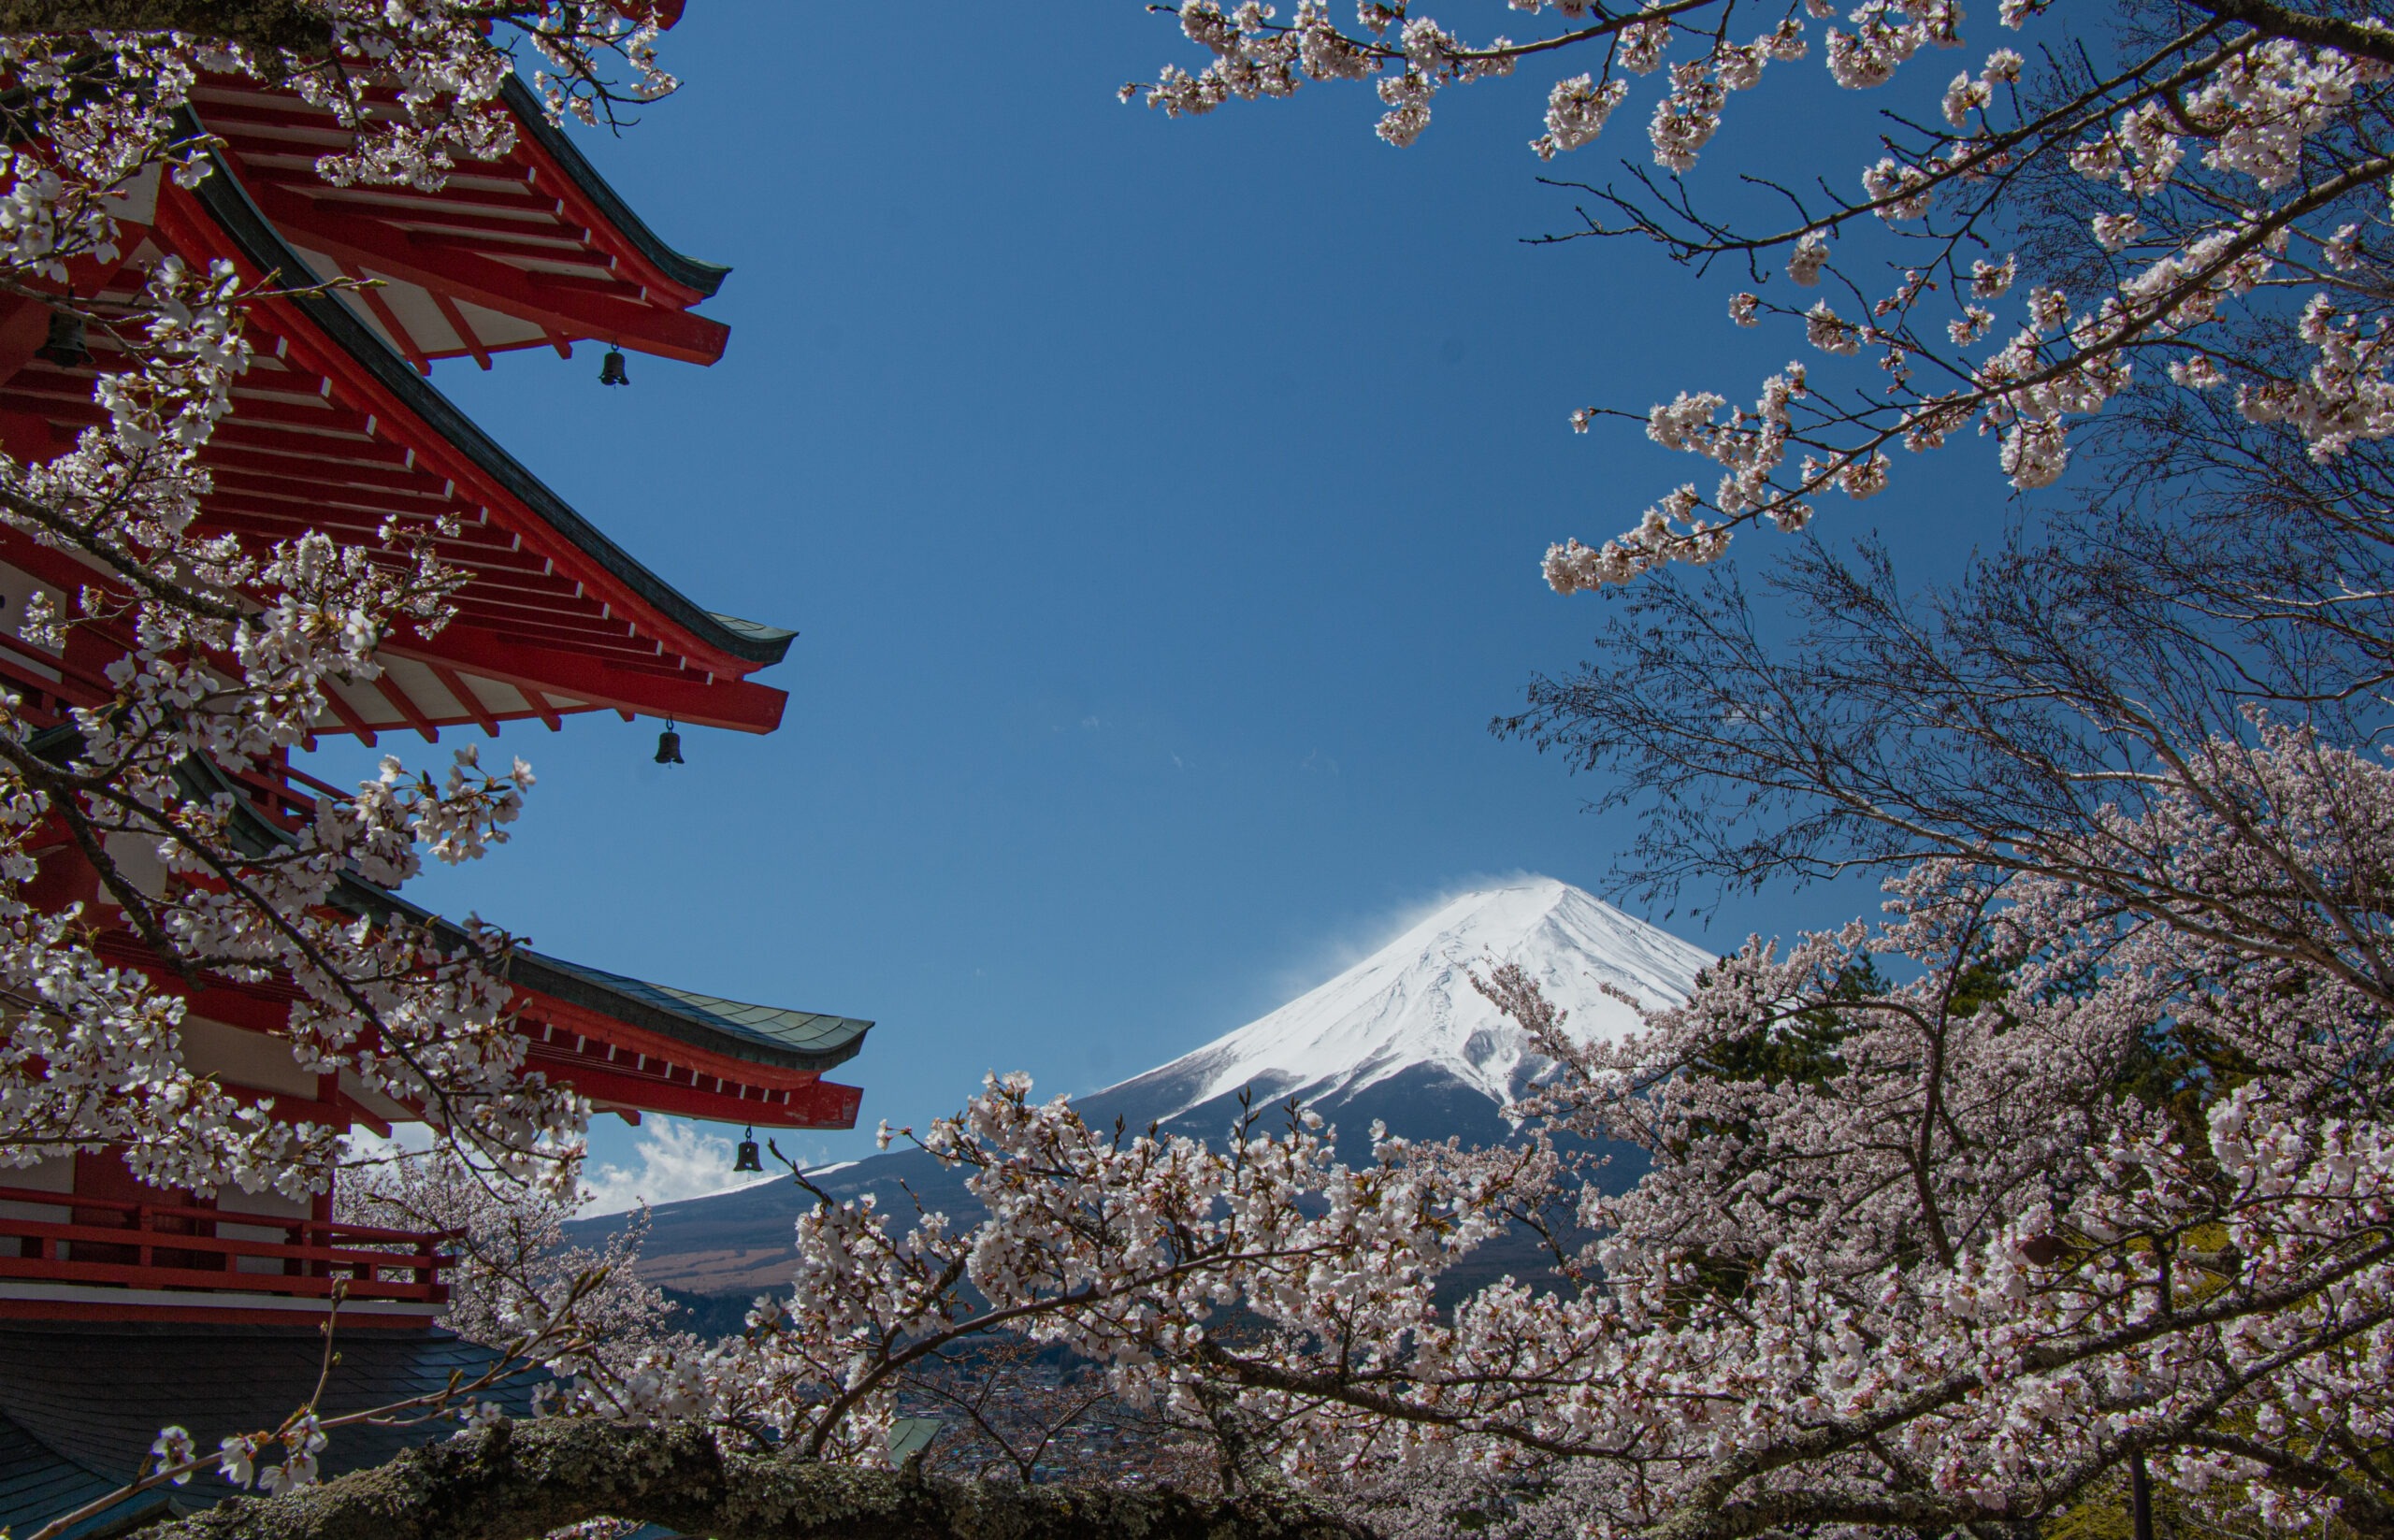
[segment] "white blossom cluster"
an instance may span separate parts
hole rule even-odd
[[[573,1406],[619,1416],[627,1409],[654,1410],[661,1402],[656,1366],[688,1360],[699,1345],[669,1327],[673,1305],[633,1269],[648,1230],[645,1209],[596,1250],[570,1243],[566,1227],[580,1207],[580,1194],[526,1183],[461,1158],[454,1149],[436,1150],[347,1167],[336,1193],[336,1212],[346,1223],[446,1235],[454,1259],[442,1324],[467,1339],[534,1361],[570,1384],[559,1408]],[[458,1401],[452,1411],[469,1428],[499,1416],[495,1403]]]
[[[2184,388],[2228,390],[2251,422],[2291,427],[2319,458],[2392,435],[2384,338],[2393,165],[2379,131],[2394,75],[2394,34],[2378,22],[2317,18],[2264,1],[2181,11],[2136,4],[2137,22],[2116,34],[2087,7],[2003,5],[2001,26],[2047,28],[2041,75],[2008,45],[1951,78],[1931,114],[1897,112],[1886,154],[1860,170],[1858,196],[1789,182],[1790,223],[1751,230],[1701,213],[1689,188],[1650,181],[1646,197],[1591,188],[1616,220],[1593,219],[1589,234],[1645,236],[1689,263],[1744,262],[1762,281],[1770,252],[1784,252],[1786,278],[1808,288],[1834,270],[1852,302],[1774,303],[1749,290],[1731,302],[1737,324],[1784,316],[1828,359],[1875,363],[1883,385],[1813,396],[1782,432],[1807,452],[1753,481],[1752,459],[1724,460],[1723,497],[1675,491],[1625,533],[1594,547],[1567,540],[1547,553],[1545,579],[1562,593],[1622,583],[1666,563],[1714,560],[1736,527],[1758,520],[1800,527],[1822,493],[1871,496],[1887,482],[1892,448],[1925,453],[1967,429],[1996,438],[2000,468],[2018,490],[2051,487],[2069,471],[2072,425],[2100,413],[2138,379],[2137,365]],[[1949,0],[1800,0],[1746,23],[1738,0],[1651,0],[1637,10],[1516,0],[1506,8],[1551,22],[1538,37],[1469,42],[1412,7],[1364,1],[1346,31],[1314,0],[1285,22],[1256,2],[1230,13],[1198,0],[1177,8],[1185,31],[1215,56],[1197,76],[1168,66],[1147,99],[1173,116],[1206,112],[1231,99],[1285,95],[1309,80],[1372,79],[1384,102],[1379,136],[1403,146],[1424,131],[1436,93],[1554,53],[1602,64],[1554,82],[1534,151],[1547,160],[1594,144],[1641,75],[1666,74],[1646,127],[1652,163],[1672,179],[1693,170],[1736,94],[1756,85],[1767,64],[1806,58],[1815,38],[1834,87],[1887,88],[1921,52],[1963,47],[1963,15]],[[2048,201],[2047,166],[2107,190],[2084,232],[2090,251],[2114,260],[2109,281],[2037,282],[2013,320],[1995,307],[2019,274],[2015,255],[1978,256]],[[2256,347],[2228,325],[2251,315],[2281,324],[2292,349]],[[1677,446],[1716,458],[1741,435],[1735,420]],[[1833,240],[1851,259],[1832,268]]]
[[[2258,748],[2221,742],[2145,815],[2113,819],[2108,851],[2161,897],[2142,911],[2069,882],[1929,862],[1891,885],[1888,922],[1742,949],[1623,1042],[1582,1043],[1520,970],[1493,968],[1482,986],[1533,1035],[1550,1069],[1519,1106],[1525,1142],[1485,1151],[1374,1136],[1369,1160],[1342,1161],[1315,1115],[1244,1119],[1222,1144],[1096,1129],[1009,1075],[916,1142],[966,1171],[988,1216],[973,1223],[828,1200],[800,1220],[794,1288],[753,1312],[746,1335],[677,1362],[655,1407],[772,1429],[818,1457],[877,1463],[908,1366],[981,1332],[1067,1348],[1105,1367],[1118,1394],[1218,1433],[1264,1477],[1343,1494],[1385,1533],[1452,1533],[1460,1515],[1510,1514],[1508,1533],[1734,1533],[1735,1514],[1902,1533],[2055,1518],[2096,1490],[2129,1450],[2214,1515],[2290,1532],[2386,1508],[2370,1454],[2394,1440],[2394,1146],[2384,1086],[2394,1028],[2383,872],[2394,870],[2394,770],[2264,725]],[[1440,1300],[1459,1263],[1516,1224],[1550,1238],[1556,1276],[1503,1279]],[[2268,952],[2167,907],[2167,894],[2237,895],[2272,935],[2306,938]],[[2190,1103],[2121,1093],[2139,1064],[2168,1056],[2210,1091]],[[1623,1191],[1585,1151],[1593,1139],[1638,1144],[1652,1170]],[[2331,888],[2337,914],[2373,914],[2360,934],[2326,921],[2314,900]]]

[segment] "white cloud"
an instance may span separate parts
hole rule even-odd
[[[394,1126],[390,1136],[379,1135],[365,1127],[353,1127],[348,1134],[346,1160],[351,1163],[382,1163],[425,1153],[432,1147],[434,1142],[431,1130],[422,1123],[401,1123]]]
[[[1446,884],[1426,898],[1363,914],[1327,930],[1311,945],[1267,972],[1264,991],[1273,1002],[1254,1014],[1260,1015],[1300,996],[1376,954],[1439,911],[1464,896],[1542,879],[1541,874],[1518,868],[1508,871],[1471,873]]]
[[[775,1180],[774,1174],[733,1173],[734,1145],[728,1138],[705,1131],[699,1123],[654,1115],[644,1120],[635,1150],[637,1168],[598,1163],[584,1173],[585,1216],[621,1213],[645,1202],[655,1205],[730,1191]]]

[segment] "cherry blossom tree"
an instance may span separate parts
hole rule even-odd
[[[1168,65],[1144,97],[1175,117],[1290,94],[1309,83],[1371,82],[1382,105],[1378,136],[1402,148],[1428,130],[1433,104],[1449,89],[1532,68],[1554,79],[1532,152],[1550,161],[1592,147],[1646,75],[1661,75],[1645,122],[1651,165],[1626,164],[1619,183],[1588,186],[1580,236],[1643,236],[1701,272],[1734,271],[1742,284],[1724,295],[1729,324],[1800,328],[1803,352],[1738,407],[1717,388],[1693,388],[1640,415],[1655,443],[1716,463],[1714,483],[1681,485],[1610,541],[1555,545],[1545,574],[1562,591],[1618,583],[1665,563],[1712,561],[1740,525],[1801,528],[1830,492],[1866,499],[1888,485],[1896,452],[1925,453],[1969,430],[1997,439],[2002,473],[2020,490],[2052,486],[2069,467],[2074,430],[2142,382],[2216,396],[2251,425],[2286,425],[2323,463],[2388,434],[2385,345],[2388,79],[2394,79],[2394,34],[2367,7],[2222,0],[2101,7],[2055,0],[2006,0],[1975,39],[1948,0],[1868,0],[1844,16],[1830,0],[1767,5],[1686,0],[1620,8],[1583,0],[1515,0],[1507,7],[1528,39],[1450,27],[1416,6],[1366,0],[1350,28],[1316,0],[1283,17],[1260,1],[1190,0],[1171,10],[1210,60],[1196,73]],[[1739,168],[1776,195],[1758,215],[1738,186],[1708,188],[1697,166],[1738,94],[1817,51],[1834,88],[1891,94],[1877,160],[1851,167]],[[1925,79],[1936,52],[1960,58],[1951,80]],[[1589,407],[1573,417],[1582,431],[1615,410]]]
[[[2144,562],[2100,586],[2102,548],[2014,564],[2080,607],[1951,606],[1925,628],[1866,570],[1814,569],[1851,649],[1810,682],[1661,565],[1714,558],[1739,524],[1802,525],[1825,490],[1874,494],[1894,458],[1978,426],[2022,489],[2056,484],[2079,427],[2209,411],[2231,446],[2299,446],[2248,461],[2342,561],[2383,534],[2367,469],[2382,439],[2386,28],[2366,13],[2234,0],[2097,19],[2021,3],[1996,19],[2025,40],[1975,59],[1846,194],[1788,180],[1785,221],[1744,233],[1703,212],[1687,180],[1733,93],[1818,44],[1838,87],[1887,85],[1921,50],[1961,47],[1961,14],[1931,0],[1738,16],[1736,0],[1513,7],[1540,36],[1473,44],[1402,7],[1367,5],[1350,30],[1308,0],[1291,17],[1184,4],[1179,22],[1212,62],[1163,74],[1149,99],[1177,115],[1336,79],[1376,81],[1392,143],[1418,138],[1439,93],[1554,53],[1588,64],[1550,91],[1538,156],[1583,150],[1643,74],[1668,71],[1648,131],[1657,168],[1590,194],[1589,231],[1649,235],[1691,263],[1741,266],[1731,322],[1799,324],[1821,360],[1774,376],[1751,411],[1699,393],[1651,412],[1652,438],[1722,467],[1616,541],[1551,554],[1556,587],[1639,583],[1686,667],[1558,684],[1520,726],[1596,766],[1627,760],[1787,813],[1717,871],[1872,863],[1889,876],[1885,918],[1743,948],[1622,1041],[1585,1042],[1517,971],[1482,980],[1545,1057],[1516,1142],[1485,1150],[1379,1137],[1355,1160],[1305,1109],[1256,1110],[1214,1142],[1091,1125],[1012,1075],[910,1140],[965,1173],[978,1215],[822,1202],[797,1224],[792,1287],[721,1344],[678,1341],[550,1245],[540,1212],[395,1186],[373,1200],[440,1208],[492,1242],[486,1333],[575,1373],[548,1418],[476,1422],[380,1470],[307,1484],[318,1427],[282,1429],[281,1492],[164,1526],[160,1540],[330,1540],[367,1532],[512,1540],[606,1518],[740,1540],[847,1534],[1651,1535],[1657,1540],[2028,1531],[2065,1526],[2147,1484],[2232,1528],[2394,1536],[2394,1130],[2388,1128],[2394,772],[2367,741],[2386,658],[2367,586],[2258,587],[2115,522],[2083,526]],[[126,922],[180,966],[288,971],[308,992],[295,1041],[444,1114],[489,1171],[520,1170],[573,1128],[576,1108],[522,1074],[495,1021],[497,937],[324,919],[344,862],[380,882],[499,839],[529,778],[463,764],[445,781],[391,770],[303,838],[262,855],[235,837],[233,802],[188,777],[297,741],[324,677],[367,677],[386,627],[438,626],[454,574],[309,541],[261,561],[189,536],[200,443],[239,364],[238,295],[226,277],[161,270],[138,318],[107,317],[136,364],[106,389],[113,422],[51,467],[0,466],[0,513],[116,572],[52,625],[122,614],[150,644],[67,741],[0,741],[22,831],[57,826],[102,862],[129,835],[156,848],[170,884],[100,866]],[[556,111],[659,89],[641,19],[598,7],[267,2],[113,42],[104,78],[79,73],[97,25],[169,26],[190,7],[94,1],[6,34],[65,169],[12,161],[41,252],[108,239],[107,198],[146,165],[201,173],[163,108],[199,67],[248,69],[340,97],[364,72],[409,81],[410,117],[326,175],[429,180],[483,131],[509,24],[548,57]],[[75,927],[22,900],[18,978],[79,982],[22,1024],[88,1086],[21,1072],[25,1139],[186,1142],[163,1176],[308,1185],[323,1152],[176,1093],[172,1003],[84,963]],[[1212,1451],[1204,1490],[954,1481],[891,1460],[887,1435],[908,1389],[980,1345],[1077,1357],[1116,1394]],[[1446,1298],[1457,1264],[1516,1226],[1545,1239],[1550,1268]],[[254,1475],[256,1448],[195,1452],[163,1434],[153,1478]],[[2088,664],[2070,629],[2160,617],[2152,652]],[[543,1339],[586,1309],[627,1324],[620,1341]],[[145,1043],[145,1074],[110,1079],[98,1042]],[[1639,1145],[1648,1173],[1616,1181],[1598,1141]],[[10,856],[21,890],[38,872],[29,831]],[[1962,748],[1902,760],[1906,732]],[[1831,387],[1868,349],[1883,376]],[[1907,765],[1944,775],[1903,799]],[[1781,278],[1818,302],[1766,299]]]
[[[2394,770],[2289,730],[2201,766],[2227,814],[2185,797],[2113,822],[2114,857],[2145,861],[2154,885],[2228,895],[2313,938],[2315,956],[2270,951],[2065,878],[1938,858],[1891,883],[1887,920],[1743,949],[1622,1041],[1584,1041],[1517,970],[1491,969],[1482,986],[1525,1029],[1551,1069],[1517,1107],[1526,1137],[1497,1150],[1377,1139],[1368,1161],[1342,1162],[1316,1115],[1252,1113],[1219,1144],[1100,1128],[1007,1077],[916,1142],[962,1168],[987,1216],[971,1222],[827,1202],[800,1221],[794,1289],[684,1369],[705,1403],[675,1417],[583,1418],[473,1433],[394,1469],[188,1523],[194,1535],[340,1534],[403,1490],[472,1494],[494,1508],[410,1505],[429,1533],[520,1533],[599,1513],[783,1540],[856,1523],[960,1535],[998,1521],[1109,1535],[1207,1521],[1225,1533],[1779,1535],[1818,1532],[2026,1533],[2115,1504],[2131,1472],[2229,1530],[2394,1533],[2386,1451],[2394,1429],[2394,1142],[2387,1137],[2384,873],[2394,870]],[[988,1334],[1074,1352],[1219,1450],[1219,1496],[1006,1489],[888,1470],[881,1438],[905,1377],[955,1344]],[[1546,1235],[1553,1267],[1440,1302],[1441,1278],[1509,1224]],[[1652,1168],[1626,1189],[1607,1181],[1594,1140],[1636,1143]],[[584,1464],[600,1444],[636,1473],[595,1484]]]
[[[2143,863],[2151,886],[2238,900],[2307,949],[2273,948],[2067,878],[1944,858],[1921,863],[1890,886],[1891,919],[1778,945],[1758,940],[1706,975],[1693,998],[1620,1043],[1582,1042],[1518,971],[1493,969],[1484,982],[1553,1067],[1518,1109],[1530,1131],[1518,1146],[1478,1151],[1380,1138],[1368,1163],[1342,1163],[1316,1116],[1250,1115],[1221,1144],[1092,1127],[1015,1076],[917,1142],[964,1170],[988,1216],[973,1224],[828,1202],[800,1223],[797,1288],[705,1361],[717,1418],[777,1430],[784,1459],[871,1464],[906,1374],[957,1342],[992,1331],[1071,1349],[1107,1369],[1119,1393],[1213,1435],[1227,1489],[1254,1500],[1317,1504],[1377,1534],[1644,1533],[1686,1537],[2052,1525],[2107,1503],[2130,1471],[2214,1515],[2260,1529],[2394,1528],[2386,1464],[2394,1333],[2394,1149],[2384,1116],[2389,1023],[2383,958],[2393,771],[2291,730],[2220,750],[2199,768],[2213,800],[2170,796],[2111,825],[2112,860]],[[1553,1276],[1504,1280],[1442,1306],[1440,1279],[1509,1223],[1549,1237]],[[1636,1143],[1653,1169],[1622,1192],[1586,1152],[1596,1138]]]
[[[520,1360],[523,1342],[543,1339],[539,1363],[587,1403],[612,1409],[619,1397],[653,1405],[663,1389],[642,1381],[653,1366],[688,1360],[700,1345],[673,1329],[674,1304],[635,1271],[648,1226],[644,1208],[595,1250],[573,1243],[566,1228],[582,1207],[581,1193],[508,1181],[503,1173],[479,1168],[451,1146],[347,1167],[336,1193],[337,1214],[349,1223],[449,1236],[454,1260],[441,1325],[468,1339]]]
[[[1573,48],[1603,65],[1554,88],[1538,154],[1588,144],[1637,75],[1672,66],[1649,134],[1661,170],[1593,194],[1589,234],[1646,234],[1695,266],[1743,260],[1750,283],[1837,284],[1851,310],[1730,295],[1731,322],[1799,321],[1826,369],[1869,346],[1893,387],[1827,397],[1798,366],[1767,381],[1752,413],[1689,396],[1647,416],[1652,438],[1723,467],[1608,548],[1559,547],[1548,574],[1564,590],[1649,577],[1636,618],[1670,622],[1618,664],[1537,695],[1521,729],[1683,797],[1660,847],[1721,800],[1762,805],[1757,843],[1710,846],[1716,873],[1891,869],[1890,921],[1745,949],[1623,1043],[1581,1043],[1518,974],[1487,982],[1554,1064],[1517,1146],[1476,1152],[1384,1140],[1350,1167],[1299,1109],[1278,1131],[1249,1119],[1217,1146],[1086,1125],[1007,1078],[919,1143],[969,1171],[984,1222],[827,1205],[800,1225],[799,1288],[719,1360],[726,1390],[811,1454],[868,1461],[911,1366],[979,1331],[1012,1331],[1106,1363],[1120,1389],[1212,1432],[1232,1490],[1316,1493],[1375,1531],[1740,1535],[2059,1526],[2150,1482],[2230,1526],[2386,1528],[2389,1338],[2384,762],[2365,746],[2385,670],[2378,586],[2345,582],[2385,536],[2371,354],[2382,244],[2384,30],[2367,14],[2154,7],[2119,22],[2015,6],[1999,22],[2049,30],[2041,68],[2003,48],[1944,90],[1941,128],[1900,120],[1853,196],[1785,189],[1793,217],[1757,234],[1707,217],[1686,180],[1730,93],[1804,53],[1819,10],[1773,12],[1738,43],[1730,6],[1565,7],[1537,40],[1469,45],[1409,8],[1367,6],[1351,32],[1309,3],[1292,16],[1184,5],[1182,29],[1214,57],[1198,76],[1169,67],[1148,100],[1177,115],[1328,80],[1377,79],[1383,138],[1409,144],[1439,91]],[[2280,587],[2290,562],[2231,566],[2291,526],[2281,517],[2219,561],[2186,553],[2187,526],[2085,522],[1989,567],[1919,621],[1884,569],[1824,558],[1792,581],[1842,645],[1825,674],[1651,569],[1717,556],[1738,523],[1802,525],[1824,488],[1875,494],[1893,459],[1978,425],[2024,492],[2061,479],[2075,424],[2149,429],[2192,410],[2247,494],[2297,520],[2320,569]],[[1819,38],[1839,86],[1880,86],[1921,48],[1960,46],[1951,8],[1872,5]],[[1441,1306],[1437,1280],[1507,1224],[1548,1235],[1557,1281],[1510,1280]],[[1654,1170],[1622,1194],[1580,1153],[1591,1136],[1641,1144]],[[2026,294],[2025,326],[2000,338],[1992,304]],[[1875,290],[1847,254],[1896,259]],[[2204,467],[2143,444],[2174,475]]]

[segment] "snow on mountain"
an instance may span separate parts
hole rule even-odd
[[[1603,991],[1609,985],[1653,1007],[1682,998],[1711,956],[1562,881],[1536,876],[1453,898],[1366,959],[1285,1006],[1155,1070],[1078,1100],[1092,1119],[1160,1122],[1200,1134],[1218,1132],[1244,1087],[1260,1105],[1295,1096],[1355,1127],[1360,1114],[1384,1116],[1393,1130],[1417,1136],[1482,1135],[1533,1066],[1524,1034],[1472,986],[1470,976],[1503,961],[1521,964],[1567,1014],[1565,1027],[1585,1042],[1614,1037],[1637,1024],[1634,1008]],[[1460,1116],[1470,1127],[1439,1128]]]
[[[1102,1129],[1119,1117],[1132,1130],[1157,1123],[1204,1138],[1219,1137],[1237,1115],[1237,1093],[1247,1088],[1261,1108],[1295,1094],[1336,1124],[1343,1143],[1377,1120],[1407,1137],[1495,1143],[1510,1135],[1498,1112],[1533,1067],[1524,1035],[1472,987],[1469,974],[1506,961],[1520,963],[1568,1014],[1565,1027],[1586,1040],[1617,1035],[1637,1024],[1636,1011],[1602,991],[1608,983],[1653,1006],[1682,998],[1709,955],[1557,880],[1531,877],[1452,899],[1362,962],[1262,1018],[1143,1074],[1074,1101],[1085,1116]],[[813,1200],[786,1181],[656,1207],[641,1270],[651,1281],[711,1295],[773,1288],[787,1280],[791,1222]],[[893,1213],[914,1206],[901,1182],[930,1206],[962,1216],[974,1211],[959,1173],[943,1169],[921,1152],[895,1151],[815,1173],[823,1188],[839,1200],[874,1191]],[[1535,1269],[1536,1256],[1492,1249],[1489,1268]],[[591,1242],[624,1221],[619,1216],[575,1225],[577,1238]],[[1645,1168],[1634,1152],[1619,1164],[1618,1178],[1631,1182]]]

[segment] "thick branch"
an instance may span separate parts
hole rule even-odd
[[[304,53],[321,51],[331,42],[331,26],[323,7],[308,0],[0,0],[0,35],[61,35],[98,30],[130,32],[179,32],[267,49],[281,49]]]
[[[2295,10],[2265,0],[2193,0],[2197,8],[2222,19],[2247,24],[2262,34],[2336,50],[2356,56],[2394,64],[2394,30],[2376,21],[2358,22]]]
[[[1157,1490],[1125,1490],[967,1483],[829,1465],[788,1454],[721,1454],[709,1429],[689,1423],[631,1428],[587,1418],[509,1423],[410,1451],[385,1465],[277,1498],[237,1498],[201,1515],[148,1530],[149,1540],[529,1540],[569,1524],[603,1517],[647,1522],[717,1540],[953,1540],[1036,1535],[1047,1540],[1361,1540],[1365,1532],[1292,1494],[1202,1501]]]

